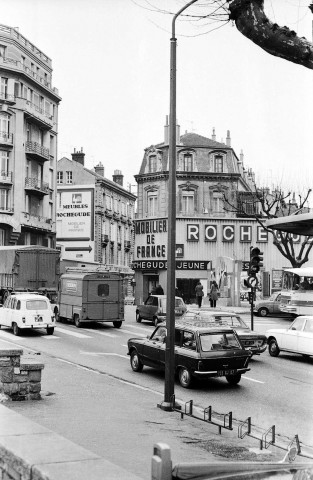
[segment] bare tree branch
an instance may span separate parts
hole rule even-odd
[[[281,27],[277,24],[270,21],[264,12],[264,0],[229,0],[230,19],[234,21],[238,30],[246,37],[262,48],[264,50],[272,55],[279,57],[294,63],[302,65],[307,68],[313,69],[313,44],[303,37],[298,37],[296,33],[285,26]]]

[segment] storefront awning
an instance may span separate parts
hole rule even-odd
[[[313,212],[309,213],[294,215],[272,219],[266,222],[266,227],[285,232],[303,235],[313,235]]]

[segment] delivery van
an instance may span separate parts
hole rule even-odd
[[[114,328],[120,328],[124,319],[124,299],[125,295],[124,280],[125,276],[117,272],[103,271],[84,271],[72,269],[72,271],[62,274],[60,278],[59,304],[57,318],[59,321],[66,320],[74,322],[78,328],[91,322],[113,322]]]

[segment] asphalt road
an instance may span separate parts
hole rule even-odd
[[[23,348],[51,358],[51,363],[59,365],[59,371],[63,373],[62,378],[49,378],[49,366],[45,359],[46,367],[43,373],[42,388],[47,396],[60,393],[66,382],[74,382],[80,386],[81,395],[90,401],[94,398],[95,408],[100,408],[104,393],[99,374],[105,374],[108,381],[128,382],[136,386],[140,395],[140,388],[154,393],[154,407],[156,398],[161,402],[164,391],[164,374],[145,367],[141,374],[131,371],[126,345],[128,337],[137,336],[145,336],[152,333],[154,327],[147,322],[136,324],[134,307],[127,306],[125,320],[121,329],[116,329],[110,324],[98,324],[79,329],[68,323],[58,323],[54,335],[50,336],[38,331],[26,332],[22,337],[14,337],[11,331],[2,327],[0,331],[0,339]],[[270,357],[267,351],[259,356],[254,357],[250,363],[251,371],[243,375],[239,386],[230,386],[224,378],[197,383],[194,390],[186,390],[176,383],[175,390],[176,398],[184,402],[192,399],[195,405],[202,407],[212,406],[213,410],[223,414],[232,411],[235,420],[242,421],[251,416],[253,426],[266,429],[274,425],[279,436],[293,438],[297,433],[301,441],[313,447],[313,360],[294,355],[282,354],[276,358]],[[292,322],[285,318],[255,318],[255,330],[263,333],[270,328],[287,326]],[[68,414],[76,408],[79,418],[79,401],[68,398],[62,405],[62,411],[55,412],[56,417],[55,424],[61,431]],[[88,426],[88,417],[84,420],[86,435],[83,445],[98,453],[103,452],[103,445],[95,445],[92,432]],[[74,433],[74,441],[79,440],[79,432],[82,428],[81,423],[76,438]],[[25,407],[16,405],[10,407],[18,410]],[[249,326],[250,316],[244,315],[246,322]],[[101,426],[93,421],[94,429]],[[51,413],[47,415],[52,423]],[[32,412],[35,417],[35,405]]]

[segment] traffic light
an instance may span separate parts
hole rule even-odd
[[[260,269],[263,265],[263,254],[258,247],[250,247],[250,255],[249,270],[248,272],[249,276],[254,276],[255,278],[256,274],[260,271]]]

